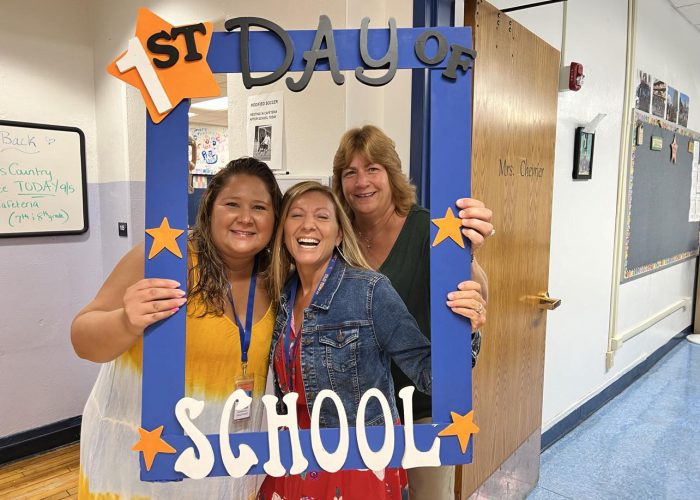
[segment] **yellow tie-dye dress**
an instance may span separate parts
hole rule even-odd
[[[141,373],[142,343],[140,339],[132,348],[113,361],[102,366],[83,413],[81,434],[79,498],[114,499],[146,498],[157,499],[252,499],[265,476],[249,476],[239,479],[221,477],[165,483],[140,482],[138,454],[130,449],[139,439],[138,429],[141,417]],[[191,298],[187,306],[186,341],[185,395],[206,402],[204,411],[196,420],[197,427],[206,434],[218,434],[220,419],[225,401],[236,388],[235,381],[242,374],[241,351],[238,328],[227,316],[213,316],[197,317],[202,310],[202,304]],[[270,307],[263,318],[253,325],[247,372],[254,377],[254,395],[250,418],[230,422],[231,432],[252,432],[261,430],[264,412],[261,397],[265,391],[268,368],[268,356],[276,312]]]

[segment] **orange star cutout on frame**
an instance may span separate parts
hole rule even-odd
[[[450,206],[448,207],[444,218],[432,219],[432,221],[438,228],[438,232],[432,244],[433,247],[439,244],[446,239],[450,238],[461,247],[466,248],[461,233],[461,219],[456,218]]]
[[[455,412],[451,412],[452,423],[437,434],[441,437],[448,436],[456,436],[459,440],[462,453],[465,454],[469,440],[472,434],[478,433],[480,429],[473,421],[474,412],[473,410],[465,415],[461,415]]]
[[[150,471],[154,460],[158,453],[166,453],[171,454],[177,451],[161,438],[161,434],[165,426],[162,425],[151,432],[139,427],[140,440],[132,447],[132,451],[142,451],[147,471]]]
[[[168,250],[179,258],[182,258],[182,254],[176,240],[184,231],[179,229],[172,229],[169,224],[167,217],[164,217],[161,223],[160,227],[154,228],[146,229],[146,233],[153,237],[153,240],[149,254],[147,259],[151,259],[154,257],[164,249]]]
[[[220,89],[206,60],[213,32],[213,24],[208,22],[185,26],[174,27],[147,9],[141,7],[138,14],[135,35],[129,42],[127,50],[114,60],[107,68],[108,73],[139,89],[146,104],[150,117],[156,124],[164,119],[170,111],[184,99],[196,97],[214,97],[220,95]]]

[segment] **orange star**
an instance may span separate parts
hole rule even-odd
[[[162,425],[152,431],[147,431],[139,427],[140,440],[132,447],[132,451],[142,451],[147,471],[150,471],[154,460],[158,453],[166,453],[171,454],[177,451],[161,438],[161,434],[165,426]]]
[[[174,27],[147,9],[141,7],[138,14],[135,36],[129,43],[129,49],[116,58],[107,68],[108,73],[139,89],[147,106],[148,111],[153,122],[160,123],[170,111],[185,98],[202,97],[214,97],[220,95],[220,89],[206,60],[213,32],[213,23],[200,23],[204,28],[191,26],[190,33],[172,33]],[[149,40],[152,36],[151,46],[157,49],[158,53],[151,52],[149,48]],[[187,47],[187,39],[194,40],[193,47]],[[168,67],[157,67],[171,62],[175,63]]]
[[[454,436],[458,437],[462,453],[465,453],[471,435],[479,432],[479,427],[473,422],[474,412],[473,410],[465,415],[461,415],[455,412],[451,412],[452,423],[438,433],[438,436]]]
[[[179,258],[182,258],[182,254],[177,243],[176,238],[180,236],[185,230],[173,229],[169,226],[168,217],[164,217],[159,228],[154,228],[146,229],[146,233],[153,237],[153,241],[148,258],[151,259],[154,257],[164,249],[168,250]]]
[[[452,209],[448,207],[444,218],[432,219],[432,221],[439,229],[435,239],[432,244],[433,247],[437,245],[446,239],[450,238],[461,247],[466,248],[462,238],[461,229],[461,219],[455,217]]]

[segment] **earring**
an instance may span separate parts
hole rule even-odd
[[[347,262],[347,260],[340,248],[340,247],[336,245],[335,248],[338,253],[345,262]]]

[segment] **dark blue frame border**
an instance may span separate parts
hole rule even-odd
[[[433,412],[436,425],[415,425],[414,438],[419,449],[427,449],[440,431],[451,422],[450,411],[464,415],[472,409],[471,384],[471,358],[469,322],[451,312],[444,302],[446,294],[454,288],[454,283],[470,277],[470,251],[449,241],[431,249],[431,299],[432,356],[437,362],[433,364]],[[431,197],[435,210],[431,218],[444,218],[447,207],[454,207],[455,200],[470,192],[472,72],[459,73],[456,81],[445,78],[442,74],[450,53],[444,60],[428,69],[431,86],[430,162],[442,168],[431,171]],[[143,348],[142,428],[150,430],[164,424],[163,439],[180,452],[192,445],[175,418],[174,407],[184,394],[185,310],[147,330]],[[183,101],[158,125],[147,119],[146,228],[158,227],[166,216],[172,228],[187,228],[187,134],[189,101]],[[240,33],[214,33],[207,60],[213,72],[240,72]],[[265,32],[250,32],[251,71],[273,71],[282,59],[282,47],[278,40]],[[182,236],[179,241],[183,259],[164,251],[145,263],[146,277],[166,277],[186,283],[186,246]],[[340,70],[352,70],[362,64],[359,54],[359,30],[333,30]],[[417,38],[426,29],[398,29],[398,69],[425,68],[413,49]],[[148,472],[141,457],[141,479],[150,481],[177,480],[184,477],[173,470],[178,454],[159,454]],[[259,461],[248,473],[263,473],[262,464],[268,460],[267,433],[239,433],[228,436],[233,447],[246,443],[254,449]],[[472,442],[463,455],[456,437],[440,439],[441,464],[470,463],[472,456]],[[303,70],[300,47],[311,47],[315,31],[288,31],[297,50],[289,71]],[[449,43],[471,48],[471,28],[430,28],[441,33]],[[389,30],[369,30],[369,52],[382,54],[389,41]],[[395,426],[395,449],[390,465],[399,467],[404,449],[403,427]],[[353,436],[344,469],[365,468]],[[319,469],[311,450],[309,431],[299,431],[302,447],[311,471]],[[216,460],[211,476],[226,475],[219,451],[219,435],[209,435]],[[292,462],[289,437],[280,431],[280,446],[283,464],[288,470]],[[374,450],[383,443],[384,427],[367,429],[368,441]],[[323,440],[328,443],[337,442],[338,429],[321,429]],[[434,239],[437,229],[433,225],[431,232]],[[328,68],[318,64],[317,71]],[[146,245],[152,241],[148,235]]]

